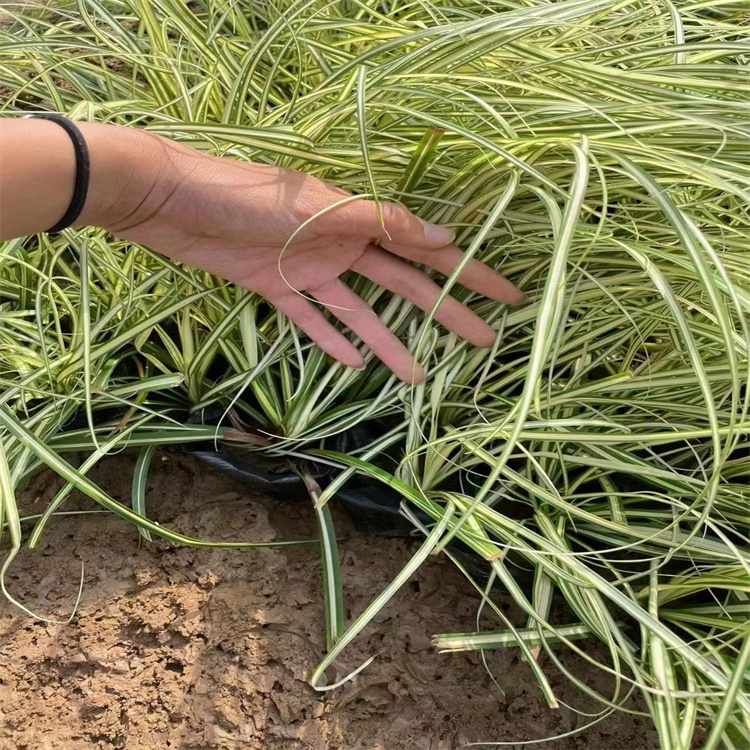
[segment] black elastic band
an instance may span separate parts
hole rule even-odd
[[[44,119],[54,122],[63,128],[70,137],[74,147],[76,167],[73,195],[69,207],[61,219],[53,226],[49,228],[47,232],[58,232],[72,225],[79,217],[86,201],[90,178],[90,158],[88,149],[83,135],[77,126],[68,119],[61,115],[53,113],[42,113],[28,116],[32,119]]]

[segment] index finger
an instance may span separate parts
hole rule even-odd
[[[472,259],[458,278],[459,283],[483,296],[508,304],[518,304],[526,300],[526,295],[506,278],[482,262]],[[396,255],[428,266],[449,277],[464,257],[463,251],[452,245],[432,249],[428,249],[389,242],[381,243],[381,247]]]

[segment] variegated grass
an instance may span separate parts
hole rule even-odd
[[[451,651],[519,646],[550,707],[560,704],[544,670],[552,662],[602,708],[598,721],[639,693],[668,750],[692,747],[699,723],[707,727],[706,747],[743,748],[750,733],[749,359],[747,314],[750,307],[750,123],[748,13],[742,2],[622,0],[422,3],[204,1],[189,8],[178,0],[85,0],[23,15],[0,31],[0,84],[7,93],[2,114],[39,109],[142,127],[217,154],[302,169],[358,194],[401,201],[424,217],[454,227],[467,254],[499,267],[529,294],[529,304],[510,310],[470,295],[450,278],[444,286],[495,325],[499,335],[491,351],[472,349],[398,298],[358,277],[349,281],[416,353],[429,374],[424,386],[403,386],[368,354],[364,374],[333,363],[264,302],[222,282],[91,229],[15,240],[0,246],[0,484],[3,519],[14,549],[36,541],[74,486],[150,535],[196,544],[149,520],[144,478],[155,447],[188,440],[242,439],[236,428],[185,424],[186,414],[216,405],[255,422],[269,438],[268,452],[325,461],[343,470],[326,489],[312,488],[321,533],[329,649],[312,682],[322,688],[324,671],[429,554],[448,554],[468,578],[482,612],[475,632],[435,636],[437,647]],[[362,614],[345,624],[335,538],[326,504],[354,472],[381,481],[404,497],[403,511],[426,538],[412,562]],[[130,509],[114,501],[85,474],[109,452],[127,445],[141,447]],[[69,482],[25,538],[14,497],[17,486],[44,464]],[[391,430],[349,456],[331,450],[326,438],[383,416],[392,420]],[[600,696],[562,665],[559,650],[570,649],[613,676],[613,694]],[[459,541],[488,566],[483,580],[455,554],[449,541]],[[499,594],[513,599],[524,617],[511,622],[496,604]],[[76,470],[60,456],[75,449],[90,457]],[[604,644],[607,660],[596,659],[585,648],[590,637]],[[553,619],[554,601],[565,600],[571,621]],[[520,565],[535,571],[532,586],[519,574]],[[380,459],[401,450],[396,469]],[[70,427],[78,414],[87,415],[87,428]]]

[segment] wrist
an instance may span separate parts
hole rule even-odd
[[[88,197],[76,224],[102,227],[114,232],[138,223],[143,220],[143,214],[148,213],[150,203],[160,200],[159,193],[169,190],[170,157],[162,138],[133,128],[98,123],[78,122],[78,126],[84,137],[90,154],[91,170]]]

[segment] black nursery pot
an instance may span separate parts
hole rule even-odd
[[[210,442],[186,444],[182,449],[231,477],[251,487],[260,494],[282,502],[309,502],[309,493],[300,475],[304,473],[312,477],[324,489],[337,474],[338,470],[322,464],[306,461],[294,462],[285,458],[270,457],[260,451]],[[413,524],[399,512],[403,497],[390,487],[375,479],[356,474],[336,493],[335,499],[347,512],[357,533],[368,536],[406,538],[420,537]],[[325,440],[326,447],[341,453],[349,453],[367,445],[390,430],[394,425],[385,420],[373,420]],[[487,580],[490,570],[489,565],[460,540],[452,540],[448,546],[451,552],[478,581]],[[191,416],[188,422],[202,424],[217,424],[224,411],[218,409]],[[515,574],[518,581],[529,588],[534,578],[524,570],[518,569]],[[434,520],[417,508],[411,507],[412,512],[426,526],[431,526]],[[394,463],[384,468],[391,468],[398,460],[397,454],[390,456]]]
[[[309,501],[309,494],[300,474],[305,473],[313,477],[320,486],[325,488],[337,471],[330,467],[308,461],[294,462],[285,458],[270,457],[256,450],[242,450],[225,445],[206,442],[185,445],[182,450],[196,457],[233,478],[250,486],[259,493],[283,502]],[[370,478],[357,475],[348,481],[336,494],[336,499],[345,507],[358,533],[376,536],[410,537],[414,535],[414,526],[400,513],[401,495],[383,483]],[[338,452],[347,453],[368,444],[388,431],[391,425],[384,421],[375,420],[358,426],[327,440],[327,447]],[[216,424],[222,412],[207,410],[190,418],[188,423]],[[419,510],[413,509],[422,522],[429,523],[431,519]]]

